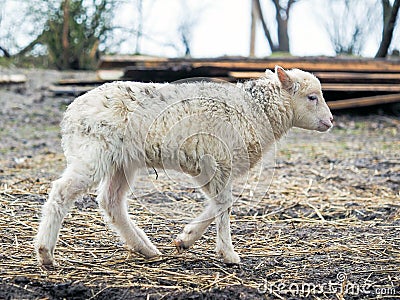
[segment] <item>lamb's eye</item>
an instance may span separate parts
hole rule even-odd
[[[313,95],[309,95],[308,98],[308,100],[313,101],[317,101],[318,100],[317,96]]]

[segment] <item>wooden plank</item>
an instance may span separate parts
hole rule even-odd
[[[191,78],[196,77],[228,77],[228,71],[224,68],[218,68],[206,66],[199,67],[193,68],[191,66],[181,65],[174,67],[159,67],[155,68],[135,67],[127,67],[124,73],[123,78],[135,81],[150,82],[170,82],[178,80]]]
[[[57,85],[62,86],[68,85],[72,86],[76,86],[95,85],[99,85],[106,82],[107,81],[96,79],[79,79],[71,78],[69,79],[62,79],[58,81],[57,80]]]
[[[319,79],[333,81],[333,80],[342,82],[347,81],[351,81],[358,80],[356,81],[374,82],[378,81],[382,83],[400,83],[400,73],[362,73],[340,72],[317,72],[313,74],[319,78]]]
[[[252,79],[259,78],[265,75],[265,72],[253,71],[231,71],[227,74],[231,77],[235,79]]]
[[[335,82],[346,83],[385,83],[400,84],[400,73],[360,73],[338,72],[315,72],[314,75],[318,77],[321,82],[331,83]],[[264,72],[246,71],[231,71],[227,74],[234,79],[241,80],[258,78],[264,76]]]
[[[97,86],[58,86],[52,85],[47,89],[55,95],[59,96],[61,95],[65,95],[78,96],[83,94],[95,88]]]
[[[0,84],[19,84],[24,83],[28,80],[27,79],[26,75],[20,74],[12,74],[10,75],[0,75]]]
[[[106,55],[101,57],[99,63],[97,67],[99,69],[111,69],[120,68],[122,69],[128,66],[131,66],[148,61],[151,61],[155,63],[167,62],[169,58],[161,57],[150,56],[138,55]]]
[[[180,60],[170,60],[163,62],[147,60],[142,63],[142,66],[149,68],[160,66],[167,66],[183,64],[195,67],[205,66],[226,68],[233,70],[244,70],[263,71],[266,69],[274,69],[276,65],[280,65],[285,68],[298,68],[310,71],[347,71],[355,72],[359,71],[366,72],[400,72],[400,63],[396,61],[363,59],[356,60],[352,59],[321,59],[317,58],[313,59],[309,58],[271,58],[269,59],[226,59],[216,60],[218,59],[208,60],[194,59],[190,60],[186,59]]]
[[[358,92],[400,92],[400,84],[391,84],[369,83],[330,83],[325,83],[326,77],[324,78],[319,77],[322,82],[322,89],[325,91]],[[259,78],[265,74],[262,72],[229,72],[229,76],[238,79],[244,79]],[[382,82],[377,79],[381,76],[384,78],[390,78],[396,80],[397,76],[400,80],[400,74],[362,74],[365,75],[374,75],[372,76],[361,76],[361,78],[374,78],[375,82]],[[348,78],[351,82],[357,80],[351,80],[352,77],[348,73],[342,74],[344,78]]]
[[[99,69],[101,70],[97,70],[96,74],[99,79],[99,80],[108,81],[120,80],[123,76],[124,75],[124,71],[123,69],[107,70]]]
[[[400,102],[400,93],[398,94],[394,94],[382,95],[367,97],[347,99],[342,100],[330,101],[327,102],[328,106],[333,110],[337,110],[350,108],[363,107],[382,104],[386,104]]]
[[[310,71],[334,71],[357,72],[376,72],[393,73],[400,72],[400,60],[374,59],[335,58],[321,57],[294,57],[255,59],[251,59],[243,57],[225,57],[209,59],[196,59],[178,58],[174,59],[158,58],[149,58],[143,59],[133,56],[125,56],[123,57],[102,57],[99,67],[103,68],[107,65],[108,69],[115,63],[115,67],[142,66],[147,68],[160,67],[175,66],[183,64],[195,67],[207,66],[227,68],[233,71],[234,70],[261,71],[268,69],[274,69],[275,65],[280,65],[285,68],[298,68]]]
[[[345,84],[335,83],[322,83],[322,90],[325,91],[332,91],[355,92],[400,92],[400,85],[378,84],[351,84],[343,83]]]
[[[365,61],[345,62],[337,62],[333,61],[329,62],[294,61],[276,60],[272,60],[270,61],[248,62],[207,62],[206,64],[202,62],[197,62],[192,64],[193,67],[204,66],[204,65],[216,67],[226,68],[234,70],[257,70],[261,71],[267,69],[273,70],[277,64],[287,69],[298,68],[303,70],[312,72],[323,71],[341,71],[366,72],[400,72],[400,63],[395,64],[390,62],[383,62],[380,64],[376,62]]]

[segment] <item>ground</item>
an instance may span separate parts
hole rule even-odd
[[[64,110],[72,98],[53,97],[46,88],[57,79],[73,76],[87,78],[93,73],[62,73],[54,71],[22,70],[0,70],[4,72],[26,73],[29,79],[25,86],[0,86],[0,299],[290,299],[335,299],[400,298],[400,205],[399,201],[400,165],[399,119],[389,115],[371,115],[365,116],[335,115],[335,126],[329,133],[323,134],[296,129],[291,132],[253,173],[249,174],[248,181],[238,180],[233,191],[237,198],[232,217],[232,230],[235,248],[242,258],[241,265],[225,266],[214,253],[215,227],[211,227],[202,238],[187,252],[178,255],[171,241],[189,220],[201,210],[204,198],[182,177],[158,172],[158,179],[152,170],[141,174],[130,197],[130,215],[145,231],[163,253],[162,257],[148,260],[131,253],[104,222],[95,200],[94,192],[77,201],[76,206],[66,218],[55,255],[58,265],[51,269],[39,268],[33,253],[33,240],[38,226],[41,205],[46,201],[51,182],[59,176],[65,164],[60,145],[59,124]]]

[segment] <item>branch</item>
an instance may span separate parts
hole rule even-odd
[[[298,0],[289,0],[286,8],[286,14],[288,20],[289,18],[289,13],[292,5],[296,3]]]
[[[375,57],[386,57],[388,52],[388,49],[392,40],[393,34],[398,13],[400,5],[400,0],[395,0],[392,9],[390,16],[386,24],[384,24],[385,29],[383,34],[381,43]]]
[[[287,6],[287,10],[290,10],[290,7],[297,2],[299,1],[297,0],[289,0]]]
[[[22,56],[29,52],[30,51],[38,44],[43,44],[43,40],[45,33],[45,31],[43,31],[39,36],[24,48],[16,54],[14,55],[17,56]]]
[[[5,57],[10,58],[11,56],[9,52],[4,48],[0,46],[0,50],[3,52]]]
[[[275,6],[275,7],[278,13],[282,8],[280,5],[279,0],[274,0],[272,1]]]
[[[276,48],[273,42],[269,31],[267,25],[263,16],[261,7],[260,0],[256,0],[255,2],[258,15],[261,21],[264,32],[265,35],[270,46],[272,52],[274,52]]]

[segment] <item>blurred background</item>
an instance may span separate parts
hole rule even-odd
[[[399,0],[207,0],[202,1],[190,0],[33,0],[28,1],[12,0],[0,0],[0,62],[6,64],[10,62],[22,66],[39,66],[62,69],[94,69],[103,54],[136,54],[167,57],[191,57],[196,58],[230,56],[259,57],[274,56],[350,56],[375,57],[398,56],[400,45],[400,29],[398,23]]]

